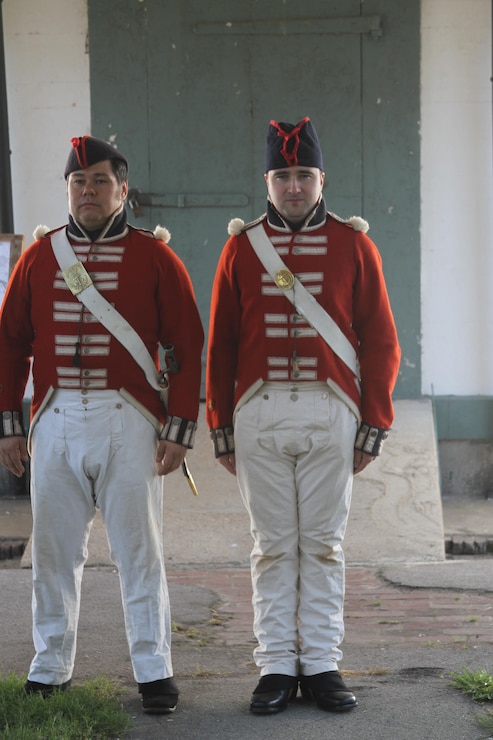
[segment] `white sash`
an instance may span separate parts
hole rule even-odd
[[[342,360],[359,380],[359,364],[357,355],[352,345],[333,319],[308,291],[303,285],[287,268],[266,233],[262,224],[259,224],[245,232],[255,252],[271,277],[298,311],[320,335],[337,356]]]
[[[149,384],[161,394],[162,400],[166,401],[165,391],[168,385],[166,378],[164,386],[160,384],[158,371],[152,358],[140,336],[126,320],[99,292],[95,287],[83,264],[78,261],[74,251],[66,235],[65,229],[61,229],[51,236],[52,248],[66,282],[73,294],[127,350],[143,371]]]

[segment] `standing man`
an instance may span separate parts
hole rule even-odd
[[[358,705],[338,671],[343,636],[344,564],[342,545],[349,511],[353,478],[379,454],[393,419],[391,394],[398,371],[400,352],[378,251],[364,232],[369,225],[355,216],[347,222],[327,212],[322,193],[325,178],[319,140],[309,117],[296,125],[271,121],[267,135],[265,178],[268,194],[267,213],[246,226],[238,218],[230,223],[230,237],[219,260],[212,295],[207,378],[207,417],[217,459],[231,473],[237,475],[240,492],[250,518],[253,547],[251,555],[255,636],[258,642],[253,654],[261,676],[250,703],[251,712],[267,714],[283,711],[300,686],[302,695],[326,710],[347,711]]]
[[[104,141],[87,136],[73,139],[65,170],[69,211],[69,224],[40,237],[23,253],[10,279],[0,315],[0,463],[20,477],[28,457],[21,407],[32,357],[34,386],[30,435],[32,508],[33,632],[35,651],[25,690],[46,696],[69,685],[74,667],[81,584],[89,534],[96,509],[102,511],[112,556],[119,570],[127,637],[135,676],[145,712],[166,713],[174,711],[178,698],[170,654],[171,624],[162,537],[162,476],[179,468],[194,440],[199,402],[203,332],[190,279],[182,262],[165,243],[171,235],[160,227],[154,234],[129,226],[124,203],[128,192],[128,165],[124,156]],[[158,380],[159,344],[173,348],[179,371],[171,379],[167,410],[160,399]]]

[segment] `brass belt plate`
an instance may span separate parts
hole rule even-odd
[[[275,278],[275,282],[278,287],[283,290],[288,290],[293,288],[295,280],[294,275],[287,269],[281,269],[276,273]]]
[[[77,263],[66,269],[62,274],[67,284],[73,295],[76,295],[88,287],[93,284],[93,282],[90,276],[81,262],[77,262]]]

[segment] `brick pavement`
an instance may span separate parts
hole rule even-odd
[[[352,645],[381,646],[397,645],[411,647],[430,647],[453,644],[471,647],[483,643],[493,643],[493,594],[432,588],[412,588],[395,586],[382,579],[375,568],[349,567],[346,573],[346,594],[345,607],[346,641]],[[206,570],[168,571],[168,581],[182,584],[192,584],[212,590],[220,596],[221,602],[216,609],[218,617],[222,622],[220,635],[225,645],[255,644],[252,633],[252,615],[250,574],[248,568],[215,568]]]

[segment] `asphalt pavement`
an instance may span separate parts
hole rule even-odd
[[[344,657],[340,667],[359,704],[351,713],[326,713],[299,698],[283,713],[267,717],[250,715],[247,704],[259,677],[251,656],[253,648],[248,519],[240,503],[235,480],[214,461],[202,417],[196,448],[188,458],[200,494],[194,498],[184,478],[177,472],[165,481],[165,545],[173,624],[173,659],[175,676],[181,692],[178,707],[173,715],[150,716],[142,715],[125,639],[118,575],[110,559],[102,522],[97,516],[93,528],[84,578],[74,683],[104,674],[120,682],[125,691],[122,702],[133,718],[127,739],[233,740],[312,738],[347,740],[481,740],[490,736],[478,722],[487,710],[450,686],[451,674],[465,669],[493,671],[493,556],[446,556],[446,543],[463,541],[483,543],[493,539],[493,501],[477,498],[441,500],[431,409],[427,401],[397,401],[395,427],[382,457],[356,479],[345,550],[347,562]],[[30,508],[28,495],[0,498],[0,625],[0,672],[25,674],[32,656],[30,625]]]

